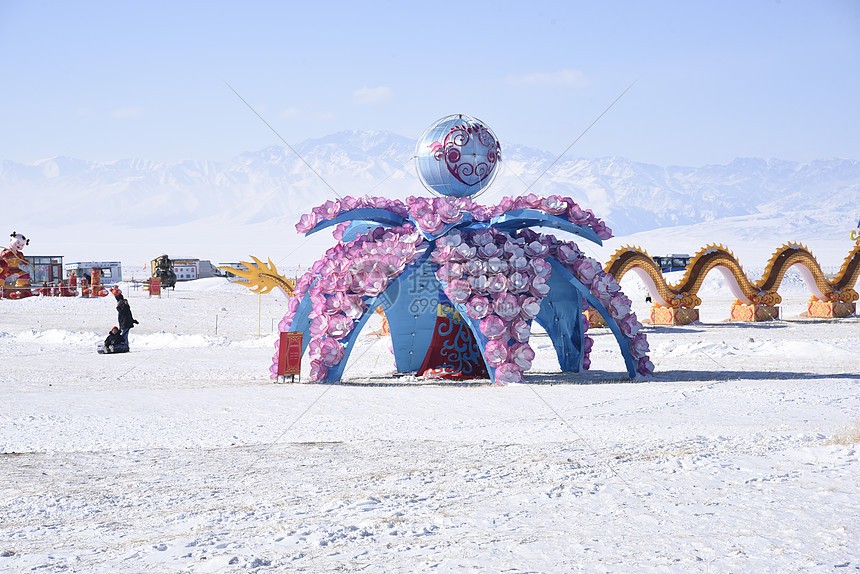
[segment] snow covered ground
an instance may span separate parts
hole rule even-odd
[[[549,339],[538,331],[531,340],[539,355],[524,385],[432,384],[410,377],[393,377],[393,359],[375,316],[352,355],[343,385],[273,384],[268,377],[276,326],[286,306],[282,294],[258,296],[218,278],[186,283],[159,299],[125,287],[139,325],[132,332],[131,353],[111,356],[95,355],[95,347],[117,320],[113,299],[34,298],[0,303],[0,571],[134,572],[335,571],[390,572],[839,572],[860,570],[860,317],[833,321],[802,318],[809,292],[790,274],[785,283],[782,321],[759,324],[727,323],[731,295],[713,274],[702,288],[701,324],[681,327],[646,327],[657,371],[653,380],[630,382],[609,331],[597,329],[592,372],[560,375]],[[647,316],[644,288],[632,277],[621,281],[641,317]]]

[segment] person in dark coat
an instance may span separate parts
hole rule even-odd
[[[107,337],[104,342],[103,352],[106,354],[126,352],[128,349],[126,342],[117,326],[114,326]]]
[[[125,346],[128,347],[129,343],[128,335],[130,330],[138,321],[134,319],[128,302],[120,292],[116,294],[118,317],[118,321],[120,333],[124,340]]]

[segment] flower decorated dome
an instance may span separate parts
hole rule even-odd
[[[495,135],[481,120],[461,113],[442,118],[429,127],[420,138],[416,148],[417,168],[420,181],[432,192],[444,196],[461,197],[476,196],[485,190],[492,182],[496,174],[498,165],[501,160],[501,148]]]

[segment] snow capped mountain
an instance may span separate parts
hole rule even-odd
[[[275,227],[293,239],[292,226],[302,213],[331,197],[369,194],[403,198],[426,193],[414,172],[414,140],[392,132],[341,132],[301,143],[293,151],[280,145],[242,154],[226,162],[190,161],[167,163],[135,159],[101,162],[59,157],[28,163],[0,161],[0,189],[6,205],[5,226],[28,231],[34,237],[95,222],[119,233],[186,226],[216,229],[221,238],[228,229],[240,234],[245,226]],[[616,157],[596,158],[556,157],[551,153],[522,146],[504,145],[502,170],[493,185],[478,201],[492,205],[504,196],[526,193],[569,195],[604,219],[618,237],[667,227],[705,225],[719,230],[721,221],[731,221],[736,234],[746,218],[771,220],[775,226],[811,235],[838,236],[853,228],[860,213],[860,162],[846,159],[831,159],[802,163],[771,159],[739,158],[727,165],[707,165],[702,167],[658,166]],[[164,246],[174,251],[188,252],[190,248]],[[69,245],[67,240],[53,250]]]

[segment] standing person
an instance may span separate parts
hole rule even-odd
[[[134,319],[128,302],[120,292],[116,291],[115,296],[117,301],[118,321],[120,332],[124,340],[126,349],[129,345],[129,339],[128,337],[130,329],[139,322]]]

